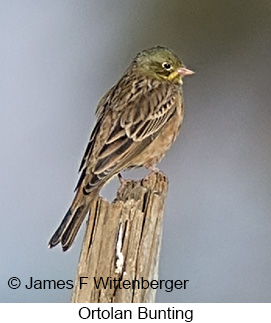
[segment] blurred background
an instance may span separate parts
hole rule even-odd
[[[168,175],[170,186],[166,206],[159,278],[189,280],[188,289],[171,292],[157,291],[157,302],[271,302],[271,296],[271,86],[271,2],[267,0],[219,0],[189,0],[129,0],[57,0],[23,1],[0,1],[0,83],[0,126],[1,234],[0,302],[70,302],[71,290],[10,290],[7,285],[8,278],[18,276],[25,285],[31,275],[35,279],[74,279],[85,225],[81,229],[72,250],[63,254],[60,248],[47,249],[47,243],[69,206],[78,177],[77,170],[95,120],[94,113],[99,99],[121,76],[133,57],[141,50],[159,44],[173,49],[196,74],[183,80],[186,109],[181,135],[158,167]],[[118,183],[114,183],[102,192],[109,199],[113,199]],[[146,171],[138,170],[134,175],[141,178]]]

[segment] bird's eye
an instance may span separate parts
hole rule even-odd
[[[162,67],[166,69],[166,70],[170,70],[171,68],[171,64],[170,64],[166,62],[165,61],[162,65]]]

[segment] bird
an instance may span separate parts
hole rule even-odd
[[[75,191],[75,196],[70,207],[59,226],[49,241],[48,248],[61,244],[63,251],[69,250],[86,215],[91,208],[91,204],[97,197],[102,187],[113,177],[130,168],[145,167],[153,171],[157,170],[156,165],[163,157],[177,137],[184,117],[183,86],[183,77],[194,74],[193,70],[188,69],[173,51],[160,45],[140,51],[134,58],[119,81],[104,95],[98,104],[96,111],[96,122],[87,145],[79,170],[80,176]]]

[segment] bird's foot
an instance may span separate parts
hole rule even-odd
[[[143,178],[146,180],[150,179],[148,178],[150,177],[154,174],[160,174],[165,177],[167,176],[163,173],[163,172],[153,165],[146,165],[144,166],[152,172],[148,174]]]
[[[159,173],[160,172],[158,168],[153,165],[146,165],[144,166],[152,172],[157,173]]]
[[[143,180],[145,181],[149,181],[150,179],[151,178],[152,178],[155,173],[155,175],[159,174],[166,177],[166,175],[156,167],[153,165],[145,165],[145,167],[151,171],[150,173],[145,176]]]
[[[120,182],[121,185],[119,189],[123,189],[125,186],[130,180],[126,180],[121,174],[122,173],[118,173],[118,178]]]
[[[118,178],[120,182],[120,186],[117,191],[117,197],[123,200],[123,196],[126,196],[127,194],[127,192],[131,192],[131,191],[135,185],[136,182],[134,180],[122,178],[124,177],[119,173],[118,176]]]

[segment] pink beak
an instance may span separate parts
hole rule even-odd
[[[184,67],[178,69],[178,73],[182,76],[191,75],[195,73],[196,72],[192,72],[194,71],[188,69]]]

